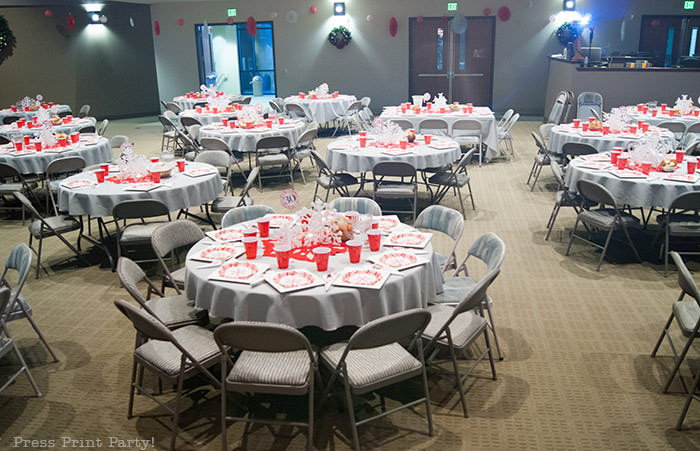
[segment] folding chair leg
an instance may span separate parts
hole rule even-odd
[[[567,256],[569,255],[570,251],[576,233],[578,222],[579,224],[579,220],[578,217],[575,223],[574,229],[571,236],[570,241],[565,254]]]
[[[627,228],[623,223],[622,228],[622,229],[625,234],[628,241],[629,245],[632,249],[637,259],[641,264],[642,260],[632,240],[628,230]]]
[[[700,383],[700,371],[698,371],[695,377],[692,385],[690,389],[681,413],[677,422],[676,429],[681,430],[683,422],[689,408],[690,404],[693,399],[698,399],[695,393]]]
[[[488,327],[486,327],[483,332],[484,334],[485,342],[487,349],[492,374],[492,378],[493,380],[497,380],[497,376],[493,356],[493,354],[488,335]]]
[[[657,341],[651,353],[651,357],[655,357],[656,354],[664,338],[668,332],[667,332],[673,320],[674,316],[675,316],[673,312],[672,312],[669,317]]]
[[[475,206],[473,194],[469,180],[467,183],[467,187],[469,192],[469,195],[473,210],[475,210]]]
[[[345,374],[344,383],[346,401],[350,423],[353,443],[353,446],[356,451],[360,451],[359,436],[358,430],[355,417],[354,408],[352,401],[352,396],[349,385],[347,382],[347,374]]]
[[[183,375],[181,371],[178,377],[177,388],[177,394],[174,413],[173,414],[171,437],[170,444],[170,451],[174,450],[177,436],[179,421],[181,398],[182,394],[183,380]]]
[[[465,419],[468,418],[468,410],[465,397],[464,390],[462,384],[462,379],[458,367],[456,355],[450,339],[450,344],[449,349],[455,375],[456,383]]]
[[[41,257],[43,241],[43,236],[39,238],[38,252],[37,255],[37,263],[36,274],[35,278],[37,279],[39,278],[41,262]]]
[[[561,204],[557,203],[554,208],[550,216],[550,218],[547,225],[548,230],[547,233],[545,237],[545,242],[549,239],[551,232],[553,228],[560,209],[560,205]]]
[[[678,356],[675,362],[674,367],[667,380],[665,384],[663,389],[663,393],[667,393],[670,386],[675,376],[679,370],[682,363],[694,340],[694,337],[697,332],[698,327],[696,327],[695,334],[691,335],[688,339],[682,351]]]
[[[132,368],[131,381],[130,385],[129,400],[128,406],[127,419],[133,418],[133,409],[135,390],[136,381],[137,369],[138,364],[134,358]]]
[[[46,340],[38,327],[30,315],[26,314],[26,310],[25,315],[30,324],[37,334],[39,338],[43,343],[52,357],[55,363],[59,361],[52,349]]]
[[[610,229],[610,230],[607,237],[597,265],[596,271],[599,271],[600,267],[602,264],[603,260],[608,248],[612,235],[614,231],[614,227]]]
[[[309,415],[308,417],[307,448],[309,451],[314,449],[313,443],[314,439],[314,375],[312,370],[310,377],[309,389],[308,398],[308,405]]]
[[[497,335],[490,305],[487,302],[486,309],[488,314],[489,320],[488,324],[492,332],[498,355],[498,360],[504,360],[501,350]]]

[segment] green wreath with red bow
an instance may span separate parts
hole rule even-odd
[[[4,16],[0,16],[0,65],[8,58],[13,55],[14,48],[16,47],[16,39],[10,28],[6,19]]]
[[[328,41],[334,46],[339,49],[343,48],[350,43],[351,39],[351,33],[345,26],[339,26],[332,29],[328,36]]]

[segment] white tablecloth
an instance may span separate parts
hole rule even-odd
[[[84,127],[91,126],[95,126],[96,122],[94,118],[84,118],[80,119],[75,118],[68,124],[63,124],[51,127],[51,130],[54,134],[59,133],[69,134],[75,132]],[[0,136],[4,136],[9,138],[23,136],[38,136],[42,128],[38,127],[30,128],[26,126],[18,129],[15,122],[14,124],[0,125]]]
[[[288,138],[292,146],[296,145],[298,139],[305,130],[306,125],[303,120],[292,120],[286,119],[284,125],[280,126],[278,122],[273,121],[273,127],[269,129],[265,127],[255,127],[251,130],[240,128],[233,129],[217,124],[212,124],[202,127],[200,131],[200,139],[207,137],[218,138],[223,140],[228,144],[231,149],[243,152],[255,152],[257,141],[264,137],[275,136],[284,136]]]
[[[233,318],[242,321],[259,321],[285,324],[297,328],[315,326],[331,331],[343,326],[360,326],[372,320],[394,313],[414,308],[426,307],[428,303],[434,301],[437,291],[441,291],[443,279],[430,244],[426,248],[432,255],[430,263],[401,271],[405,276],[391,275],[380,290],[331,286],[328,292],[323,286],[282,294],[265,282],[255,286],[235,283],[208,280],[208,276],[216,269],[212,267],[200,269],[205,263],[189,259],[195,253],[213,244],[206,239],[193,247],[188,254],[185,286],[187,297],[194,300],[196,306],[208,310],[212,316]],[[361,262],[356,265],[349,265],[347,252],[330,257],[328,272],[320,273],[321,277],[349,266],[358,267],[365,264],[367,257],[372,254],[367,248],[363,248]],[[315,263],[291,259],[290,269],[306,269],[316,273]],[[277,270],[276,258],[272,257],[259,257],[256,261],[269,264],[272,272]],[[246,260],[244,256],[238,258]]]
[[[570,162],[566,170],[565,183],[572,191],[577,192],[576,187],[577,181],[583,179],[593,181],[606,187],[614,197],[620,206],[626,204],[632,207],[648,207],[652,206],[668,208],[674,199],[685,192],[700,190],[700,182],[692,183],[671,181],[662,179],[667,173],[657,172],[651,172],[648,178],[626,179],[619,178],[605,170],[594,170],[579,167],[583,160],[576,158]],[[676,172],[686,174],[686,164],[682,163]]]
[[[193,106],[198,103],[207,102],[207,97],[193,98],[188,98],[185,96],[178,96],[173,98],[173,102],[177,105],[183,110],[191,109],[195,107]],[[220,96],[227,99],[229,103],[233,101],[239,101],[243,99],[243,95],[228,94],[224,94]]]
[[[112,161],[113,155],[110,143],[107,138],[101,137],[95,144],[87,144],[84,138],[76,144],[66,147],[67,150],[60,152],[54,152],[45,149],[41,151],[25,155],[13,155],[10,153],[3,153],[9,146],[0,146],[0,162],[9,164],[17,169],[23,174],[27,175],[34,174],[38,175],[45,173],[48,164],[53,160],[66,157],[79,156],[83,158],[88,166]]]
[[[576,142],[585,143],[591,145],[597,149],[599,153],[611,151],[614,147],[619,147],[627,150],[628,146],[640,140],[645,134],[638,131],[637,137],[615,134],[602,135],[599,131],[597,134],[587,132],[585,133],[578,129],[574,129],[571,124],[566,124],[553,127],[549,139],[549,151],[553,154],[562,154],[562,147],[565,143],[572,142]],[[675,147],[675,140],[671,132],[651,126],[648,133],[651,134],[660,134],[665,137],[668,143]]]
[[[38,114],[39,110],[31,111],[21,111],[13,112],[10,108],[0,109],[0,124],[4,118],[10,116],[19,116],[19,117],[31,120],[35,116]],[[69,105],[55,105],[50,109],[51,115],[55,115],[66,112],[71,113],[72,111]]]
[[[197,119],[202,125],[206,125],[214,123],[220,123],[223,119],[232,117],[237,116],[238,111],[234,111],[226,112],[228,111],[214,113],[210,112],[203,111],[202,113],[197,113],[195,109],[188,109],[182,111],[179,116],[180,118],[185,117],[189,117]]]
[[[396,106],[385,107],[380,117],[385,120],[406,120],[410,121],[414,128],[418,131],[420,122],[425,119],[444,119],[448,124],[448,135],[452,136],[453,133],[452,126],[455,121],[461,119],[473,119],[479,121],[482,125],[487,134],[483,141],[487,146],[487,151],[484,158],[488,161],[498,155],[498,137],[496,127],[497,122],[494,113],[487,107],[474,107],[474,114],[468,114],[462,112],[461,105],[459,110],[452,112],[441,113],[434,106],[430,113],[423,107],[420,114],[416,114],[412,109],[408,109],[406,113],[402,113],[400,107]]]
[[[308,118],[320,124],[322,124],[337,119],[343,116],[348,106],[357,100],[355,96],[351,95],[339,95],[335,98],[322,98],[314,100],[307,95],[305,99],[301,99],[297,96],[290,96],[284,99],[286,103],[295,103],[300,105],[304,110]]]
[[[682,122],[687,126],[700,122],[700,117],[693,115],[680,116],[676,115],[672,117],[668,115],[668,112],[662,113],[659,107],[655,117],[652,113],[653,109],[650,108],[647,115],[637,111],[637,106],[629,106],[627,107],[623,107],[634,120],[642,120],[652,125],[657,125],[662,122],[671,121],[678,121]]]
[[[100,217],[111,216],[113,207],[121,201],[136,199],[157,199],[166,204],[171,211],[198,206],[213,200],[224,189],[217,170],[213,174],[197,177],[189,177],[178,172],[175,167],[172,177],[160,179],[165,186],[146,192],[130,191],[124,190],[129,184],[117,184],[106,181],[93,188],[83,189],[70,189],[59,184],[59,206],[61,211],[66,211],[72,215],[89,215],[93,217]],[[69,177],[66,181],[81,179],[95,179],[94,173],[86,172]],[[186,169],[214,167],[206,164],[187,162]],[[117,174],[110,173],[109,177]]]
[[[340,170],[352,172],[369,172],[380,161],[399,161],[411,163],[416,169],[422,169],[442,166],[459,160],[462,154],[458,143],[450,138],[433,136],[430,145],[439,145],[446,144],[448,147],[438,149],[425,145],[423,135],[418,135],[415,141],[422,144],[406,148],[413,153],[400,155],[393,155],[385,153],[388,149],[380,147],[375,147],[373,141],[369,141],[366,148],[360,148],[357,136],[339,138],[327,145],[326,160],[331,170]]]

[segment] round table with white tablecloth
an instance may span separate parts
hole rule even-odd
[[[25,175],[39,175],[45,173],[47,167],[51,161],[61,158],[79,156],[83,158],[87,166],[109,162],[113,159],[112,149],[108,139],[94,135],[82,135],[79,142],[65,147],[43,148],[39,151],[34,150],[34,140],[30,141],[29,149],[17,152],[13,144],[0,145],[0,162],[11,165]]]
[[[674,181],[666,179],[668,173],[653,171],[647,176],[640,174],[635,179],[633,173],[628,179],[615,175],[616,169],[594,169],[586,167],[586,160],[582,158],[575,158],[568,164],[565,176],[565,183],[571,191],[576,192],[576,185],[579,180],[589,180],[600,184],[609,190],[619,205],[628,205],[634,208],[639,207],[655,207],[668,208],[674,199],[685,192],[700,190],[700,182]],[[687,175],[687,166],[684,161],[673,174]]]
[[[695,109],[691,113],[683,115],[674,114],[674,116],[670,116],[669,110],[662,112],[660,108],[649,108],[646,113],[638,111],[636,106],[629,106],[625,107],[622,107],[630,117],[637,121],[641,120],[653,125],[657,125],[660,123],[670,121],[676,121],[684,123],[687,127],[696,123],[700,123],[700,109]]]
[[[10,138],[25,136],[37,136],[44,129],[40,126],[30,128],[28,124],[25,124],[24,127],[18,127],[16,122],[12,124],[0,125],[0,136],[4,136]],[[50,130],[55,134],[57,133],[70,134],[79,130],[84,127],[96,125],[96,119],[87,117],[80,119],[74,118],[67,123],[63,122],[59,125],[51,125]]]
[[[397,145],[381,145],[369,137],[365,148],[359,147],[359,136],[342,137],[328,144],[326,154],[326,162],[332,170],[341,170],[351,172],[370,172],[377,163],[383,161],[398,161],[410,163],[418,170],[450,164],[458,160],[462,155],[460,145],[455,141],[446,137],[432,136],[430,145],[426,145],[422,135],[417,135],[416,140],[404,150]]]
[[[662,140],[675,147],[675,139],[670,131],[652,126],[651,125],[648,132],[643,133],[638,130],[635,134],[629,132],[611,133],[605,135],[601,132],[597,131],[582,131],[581,127],[575,129],[572,124],[562,124],[552,128],[549,138],[549,151],[553,154],[562,154],[562,148],[565,143],[572,142],[583,143],[588,144],[596,148],[599,153],[611,151],[614,148],[619,147],[626,150],[628,146],[636,142],[645,137],[655,135],[661,136]]]
[[[237,116],[237,112],[232,110],[230,111],[218,111],[215,113],[212,109],[207,110],[205,109],[198,113],[195,109],[186,109],[181,112],[179,116],[181,118],[186,117],[190,117],[195,119],[203,125],[207,125],[222,121],[224,119]]]
[[[418,115],[413,108],[407,108],[403,113],[401,107],[395,106],[385,107],[380,117],[385,120],[406,120],[410,122],[416,130],[419,130],[420,122],[426,119],[442,119],[446,121],[448,125],[448,135],[452,137],[453,133],[452,127],[455,121],[462,119],[472,119],[480,122],[485,133],[485,137],[482,137],[482,141],[488,147],[484,158],[488,161],[498,155],[498,136],[496,128],[497,123],[493,112],[487,107],[473,107],[473,113],[469,114],[464,112],[464,107],[460,105],[459,108],[453,111],[448,108],[441,112],[440,108],[434,107],[429,110],[422,107]]]
[[[105,182],[82,188],[69,188],[72,182],[83,180],[95,181],[95,174],[91,172],[84,172],[70,177],[60,183],[58,195],[60,211],[66,211],[71,215],[89,215],[93,217],[102,217],[111,216],[113,207],[120,202],[128,200],[143,199],[155,199],[165,203],[170,211],[174,211],[198,206],[211,201],[223,190],[221,178],[216,168],[208,164],[187,162],[185,172],[205,170],[208,174],[190,177],[173,169],[171,177],[163,178],[159,187],[148,191],[130,191],[134,183],[113,183],[107,179],[118,176],[114,173],[110,173]]]
[[[193,109],[196,104],[206,103],[209,97],[201,97],[203,96],[196,97],[178,96],[173,98],[173,103],[179,106],[181,110]],[[219,97],[226,99],[229,103],[239,101],[243,99],[243,95],[227,94],[223,94]]]
[[[356,97],[352,95],[324,96],[315,99],[307,95],[303,100],[297,95],[285,98],[285,103],[292,103],[300,105],[303,109],[307,118],[321,124],[335,120],[343,117],[349,105],[356,101]]]
[[[215,123],[204,126],[200,129],[200,139],[209,137],[221,139],[227,143],[230,149],[236,150],[242,152],[255,152],[257,141],[264,137],[275,136],[283,136],[288,138],[292,146],[296,145],[298,139],[305,130],[307,124],[302,120],[285,119],[281,126],[277,120],[272,120],[272,128],[267,128],[266,124],[258,124],[250,129],[239,127],[233,128],[225,127],[220,123]]]
[[[16,116],[26,119],[31,120],[35,116],[37,116],[40,110],[30,110],[14,111],[10,108],[6,108],[4,109],[0,109],[0,124],[5,117]],[[56,115],[60,113],[71,113],[72,111],[69,105],[55,105],[49,108],[51,116]]]
[[[261,321],[285,324],[297,328],[315,326],[327,331],[335,330],[343,326],[360,326],[380,317],[409,309],[426,307],[441,289],[443,279],[430,243],[416,255],[425,259],[426,263],[390,275],[379,289],[332,285],[331,282],[338,282],[343,270],[372,268],[367,261],[367,257],[378,256],[383,251],[391,249],[384,246],[378,252],[370,252],[367,247],[363,247],[360,263],[350,265],[347,251],[330,256],[328,271],[318,272],[314,263],[308,260],[290,259],[289,270],[308,270],[322,282],[328,282],[328,287],[321,285],[295,291],[282,293],[267,282],[252,284],[213,280],[209,277],[218,270],[218,266],[194,260],[195,256],[214,243],[206,237],[189,251],[186,264],[185,290],[188,298],[193,299],[197,307],[207,309],[212,316],[233,318],[239,321]],[[259,244],[258,258],[248,261],[245,255],[238,257],[237,261],[258,263],[271,266],[267,273],[276,274],[278,270],[275,256],[264,256]]]

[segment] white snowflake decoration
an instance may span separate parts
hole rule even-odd
[[[406,136],[404,130],[398,125],[390,121],[374,121],[374,127],[368,131],[368,134],[372,136],[378,143],[386,145],[398,144],[400,140],[405,139]]]
[[[678,110],[684,115],[688,114],[692,111],[693,107],[693,103],[692,98],[689,98],[687,94],[683,94],[682,97],[677,98],[673,109]]]

